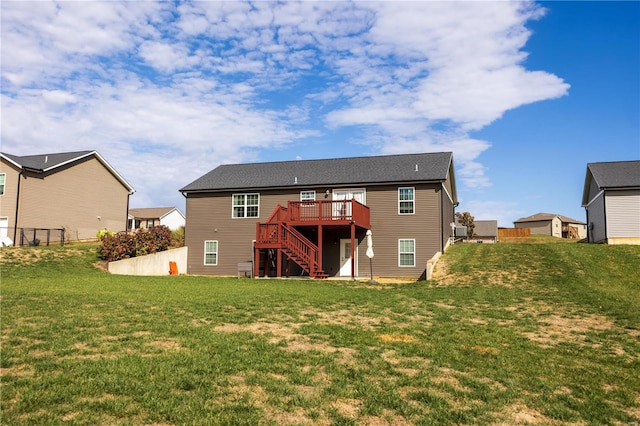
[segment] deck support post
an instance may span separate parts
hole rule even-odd
[[[317,257],[318,265],[318,270],[324,270],[323,265],[323,255],[322,257],[323,251],[323,227],[322,225],[318,225],[318,259]],[[318,271],[313,271],[316,272]]]
[[[276,276],[279,278],[283,277],[282,276],[282,260],[283,254],[280,248],[279,247],[276,251],[277,255],[276,264],[277,271],[276,272]]]
[[[260,259],[260,249],[254,247],[254,265],[253,263],[254,269],[254,275],[253,273],[254,278],[255,278],[259,277]]]
[[[351,279],[354,280],[355,278],[355,224],[352,220],[350,227],[351,227]]]

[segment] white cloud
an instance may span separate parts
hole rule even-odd
[[[23,155],[53,151],[96,149],[138,189],[139,205],[179,197],[176,190],[221,163],[258,160],[260,153],[355,125],[362,136],[349,142],[368,146],[370,154],[454,150],[459,186],[480,187],[491,185],[479,156],[492,145],[469,135],[470,130],[480,129],[520,105],[565,95],[569,85],[546,71],[529,71],[522,65],[527,53],[523,49],[530,35],[526,23],[543,15],[543,10],[530,2],[183,2],[39,2],[37,9],[30,2],[2,2],[2,151]]]

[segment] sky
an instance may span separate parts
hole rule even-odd
[[[468,1],[305,1],[301,2],[1,1],[1,152],[18,155],[95,150],[137,190],[130,198],[130,207],[176,207],[185,212],[185,199],[178,190],[221,164],[318,159],[427,152],[453,152],[460,212],[468,211],[478,220],[497,220],[500,227],[513,227],[513,221],[543,211],[585,221],[581,200],[587,162],[640,160],[640,1],[558,1],[546,2]]]

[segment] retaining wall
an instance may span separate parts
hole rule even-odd
[[[188,247],[183,247],[138,257],[108,263],[108,271],[113,274],[124,275],[142,275],[146,276],[157,275],[170,275],[170,266],[169,262],[176,262],[178,274],[184,274],[187,270],[187,259]]]

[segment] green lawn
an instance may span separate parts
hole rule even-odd
[[[12,425],[142,425],[255,425],[447,424],[624,425],[640,423],[640,247],[538,242],[534,244],[459,244],[449,249],[436,268],[436,279],[426,282],[388,284],[336,281],[256,280],[231,278],[111,276],[96,267],[95,246],[2,248],[1,272],[1,424]]]

